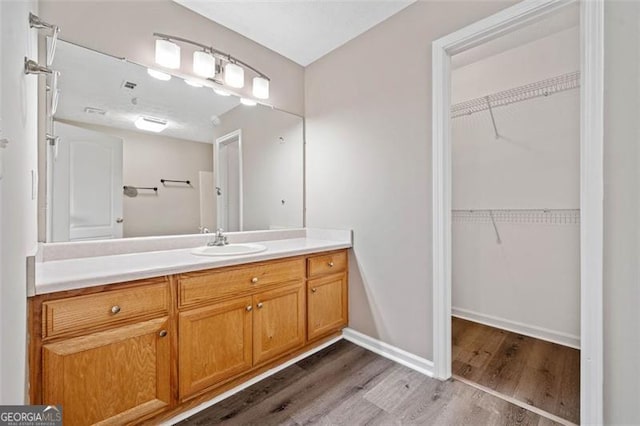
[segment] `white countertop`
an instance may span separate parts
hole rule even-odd
[[[36,262],[35,271],[35,294],[43,294],[160,276],[254,262],[346,248],[352,247],[351,241],[345,239],[327,240],[308,237],[261,241],[254,241],[265,246],[267,250],[259,253],[242,255],[208,257],[193,255],[190,248],[69,259],[41,262]]]

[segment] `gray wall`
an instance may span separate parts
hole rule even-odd
[[[640,133],[638,125],[640,118],[640,2],[612,0],[605,3],[605,113],[604,171],[605,175],[604,200],[605,214],[604,233],[604,295],[605,319],[604,328],[605,358],[605,424],[640,424],[640,333],[640,199]]]
[[[169,0],[130,0],[124,1],[102,0],[81,1],[67,0],[41,0],[40,17],[61,27],[60,37],[65,40],[103,52],[128,59],[146,66],[154,66],[154,31],[184,37],[203,43],[211,43],[217,48],[248,62],[272,78],[269,103],[282,109],[302,115],[304,111],[303,89],[304,81],[304,70],[301,66],[229,29],[213,22]],[[182,53],[182,73],[192,74],[190,50],[185,47]],[[251,85],[247,76],[245,88],[241,92],[251,97]]]
[[[36,1],[0,1],[0,8],[0,77],[0,131],[0,138],[7,138],[10,144],[1,153],[4,172],[0,184],[0,357],[0,404],[24,404],[26,400],[26,266],[26,257],[35,254],[37,241],[37,210],[36,201],[32,196],[32,173],[37,170],[37,77],[23,74],[23,57],[38,58],[36,33],[28,27],[28,15],[30,11],[37,12]]]
[[[354,230],[354,254],[351,258],[350,287],[350,326],[359,331],[425,358],[432,359],[431,230],[431,42],[508,6],[508,2],[457,1],[453,2],[417,2],[307,67],[305,88],[307,152],[307,223],[309,227],[350,228]]]

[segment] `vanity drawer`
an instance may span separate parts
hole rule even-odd
[[[347,250],[341,250],[343,251],[329,253],[324,255],[314,256],[307,259],[308,273],[308,277],[314,277],[332,273],[343,272],[347,267]]]
[[[114,325],[138,318],[168,315],[171,297],[169,284],[166,278],[150,281],[150,284],[116,290],[109,290],[99,293],[42,302],[42,326],[43,337],[49,338],[109,325]]]
[[[305,276],[305,265],[303,257],[282,261],[272,261],[243,266],[183,274],[179,276],[179,307],[191,306],[206,301],[227,297],[244,294],[272,284],[282,283],[297,280],[303,280]]]

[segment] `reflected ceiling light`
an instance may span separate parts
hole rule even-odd
[[[154,69],[149,68],[148,67],[147,72],[150,76],[163,81],[168,81],[171,79],[171,75]]]
[[[207,78],[211,78],[215,77],[215,73],[216,67],[215,59],[212,55],[207,52],[203,51],[195,51],[193,54],[193,69],[194,73],[202,77]]]
[[[226,97],[231,95],[230,93],[225,91],[221,89],[213,89],[214,92],[219,95],[222,96]]]
[[[137,128],[143,130],[154,132],[160,132],[164,130],[167,126],[167,122],[168,121],[150,117],[144,117],[142,116],[136,119],[134,123]]]
[[[156,63],[166,67],[174,66],[179,68],[179,48],[176,43],[184,43],[198,48],[193,54],[193,73],[197,75],[234,88],[243,88],[245,81],[245,70],[254,73],[252,92],[253,96],[258,99],[268,99],[270,94],[270,78],[252,66],[231,55],[204,44],[180,37],[159,33],[154,33],[156,39]],[[217,74],[224,72],[223,80]],[[229,95],[215,91],[223,96]]]
[[[261,77],[253,77],[253,87],[252,91],[254,96],[259,99],[269,99],[269,80],[265,78]]]
[[[257,104],[257,102],[251,99],[245,98],[241,98],[240,101],[243,105],[250,106],[256,106]]]
[[[195,80],[185,79],[187,80],[184,80],[187,85],[194,87],[199,88],[203,87],[203,84]]]
[[[230,86],[236,88],[242,88],[244,85],[244,69],[238,65],[232,63],[228,63],[225,67],[225,82]]]
[[[172,69],[176,69],[180,68],[180,46],[168,40],[164,39],[157,39],[155,46],[155,62],[160,66]]]

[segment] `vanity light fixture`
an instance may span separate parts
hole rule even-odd
[[[199,48],[193,54],[193,70],[195,74],[221,84],[225,84],[234,88],[243,88],[245,78],[245,70],[254,73],[252,93],[257,99],[269,99],[270,78],[252,66],[226,53],[204,44],[180,37],[157,33],[153,33],[156,39],[156,63],[169,69],[165,64],[175,65],[175,58],[176,50],[174,46],[178,47],[178,60],[179,58],[179,47],[177,43],[187,44]],[[170,50],[174,62],[168,60]],[[217,77],[224,72],[224,81]]]
[[[195,74],[205,78],[214,78],[216,73],[216,67],[215,58],[206,51],[195,51],[193,54],[193,70]]]
[[[261,99],[269,99],[269,80],[265,79],[261,77],[253,77],[253,94],[256,98]]]
[[[224,69],[224,75],[225,83],[230,86],[236,88],[242,88],[244,85],[244,69],[238,65],[232,63],[228,63]]]
[[[147,73],[152,77],[162,81],[168,81],[172,78],[170,74],[165,73],[154,69],[148,68]]]
[[[164,39],[157,39],[155,45],[155,62],[160,65],[166,68],[172,69],[176,69],[180,68],[180,46],[168,40]]]
[[[256,106],[257,104],[257,102],[251,99],[245,98],[241,98],[240,101],[243,105],[250,106]]]
[[[137,128],[143,130],[149,131],[157,133],[163,131],[167,126],[168,122],[165,120],[149,117],[142,116],[136,119],[134,123]]]

